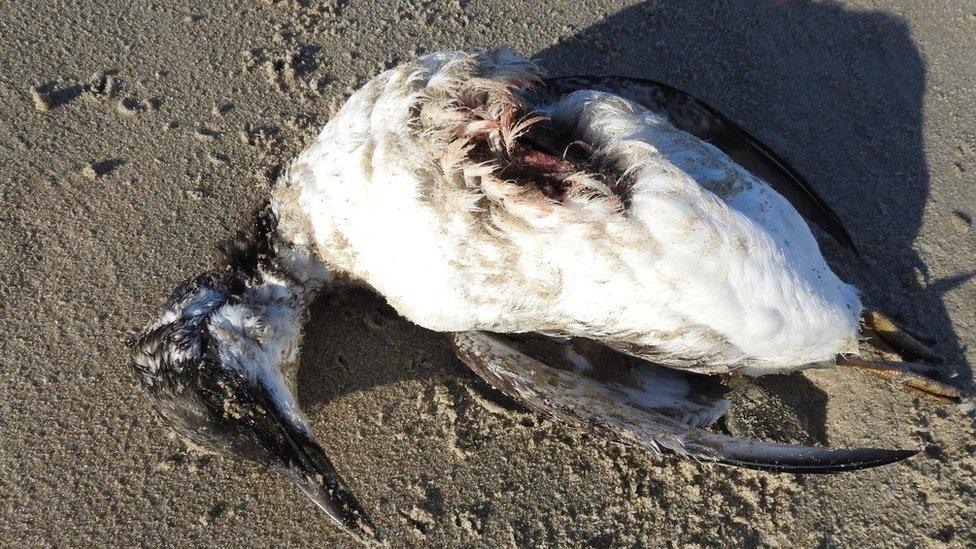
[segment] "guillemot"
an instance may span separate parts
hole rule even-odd
[[[342,527],[365,540],[376,535],[372,524],[316,440],[296,400],[294,382],[308,303],[322,292],[350,282],[371,286],[409,321],[448,334],[460,360],[496,388],[539,412],[621,441],[704,460],[765,470],[828,473],[882,465],[913,455],[912,450],[828,449],[738,439],[707,429],[730,408],[717,374],[762,375],[830,365],[848,366],[899,380],[905,388],[949,399],[959,397],[955,389],[915,373],[916,365],[858,359],[858,342],[874,334],[907,356],[935,358],[936,354],[877,312],[864,309],[855,288],[841,281],[827,265],[804,217],[857,253],[856,246],[838,218],[789,164],[704,102],[662,83],[622,77],[544,77],[536,65],[505,48],[481,53],[433,53],[381,73],[353,94],[312,144],[287,167],[247,234],[228,253],[227,269],[202,275],[180,285],[134,347],[133,364],[161,416],[175,429],[207,448],[257,461],[285,474]]]

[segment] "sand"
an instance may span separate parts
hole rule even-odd
[[[840,273],[863,288],[865,301],[937,339],[945,376],[971,394],[976,330],[976,228],[976,1],[927,1],[818,3],[753,0],[666,2],[556,1],[524,7],[515,2],[433,1],[414,3],[299,1],[144,2],[7,2],[0,10],[0,186],[3,196],[0,212],[0,346],[0,543],[7,545],[241,545],[348,546],[352,543],[287,482],[245,463],[195,454],[166,433],[126,362],[126,343],[180,280],[215,266],[214,245],[231,235],[249,208],[265,195],[281,164],[304,147],[340,101],[367,77],[407,56],[442,48],[476,48],[506,43],[542,62],[552,73],[615,72],[664,80],[703,97],[791,160],[841,215],[866,257],[861,264],[824,242]],[[586,436],[521,409],[476,379],[452,356],[442,336],[409,325],[374,295],[353,291],[317,303],[301,370],[302,401],[335,463],[393,546],[819,546],[962,546],[976,544],[976,469],[973,400],[940,408],[853,373],[822,371],[740,385],[730,426],[747,434],[835,446],[874,445],[922,449],[904,464],[835,477],[776,475],[698,464]]]

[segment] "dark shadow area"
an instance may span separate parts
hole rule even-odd
[[[125,164],[125,160],[120,158],[112,158],[93,163],[89,166],[92,172],[96,176],[106,175]]]
[[[35,87],[32,92],[35,103],[37,108],[45,110],[53,109],[61,106],[79,97],[85,90],[85,86],[79,84],[75,84],[60,86],[58,82],[49,82]]]
[[[419,380],[435,377],[444,379],[463,378],[466,385],[481,397],[501,407],[514,410],[526,410],[523,406],[493,388],[470,371],[455,357],[447,335],[426,330],[402,318],[379,295],[364,289],[352,289],[317,300],[311,307],[297,380],[301,405],[311,407],[326,403],[340,396],[410,379]],[[438,367],[434,364],[455,364],[449,371]]]
[[[732,378],[726,382],[734,389],[727,396],[733,405],[720,424],[731,435],[737,437],[819,446],[830,446],[826,425],[826,410],[828,395],[802,374],[797,372],[787,375],[771,375],[752,379],[741,377]]]
[[[945,362],[939,366],[942,379],[971,393],[973,375],[947,314],[941,296],[968,276],[933,281],[913,246],[929,194],[930,181],[924,147],[923,107],[926,79],[925,64],[903,19],[885,12],[852,11],[831,3],[734,0],[725,3],[700,0],[678,3],[646,1],[580,31],[552,47],[532,54],[553,75],[612,73],[658,80],[688,91],[711,104],[789,160],[841,217],[865,257],[863,262],[856,261],[829,238],[820,238],[829,262],[842,277],[862,289],[864,304],[879,308],[910,329],[931,335]]]
[[[311,306],[297,382],[301,406],[313,406],[331,401],[339,396],[367,390],[406,379],[423,379],[437,375],[451,375],[451,372],[438,372],[429,365],[436,355],[454,356],[445,335],[423,329],[398,316],[382,297],[370,291],[356,289],[325,297]],[[463,367],[459,362],[455,373],[462,373]]]

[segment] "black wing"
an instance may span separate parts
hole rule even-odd
[[[461,332],[452,335],[456,355],[477,374],[497,389],[536,411],[592,432],[611,437],[620,442],[640,445],[655,451],[664,450],[708,461],[760,470],[815,473],[833,473],[879,466],[911,457],[916,451],[867,448],[831,449],[739,439],[702,429],[724,412],[728,405],[718,382],[705,376],[679,371],[655,371],[653,366],[645,363],[635,375],[627,369],[603,375],[592,371],[580,372],[552,367],[526,354],[533,351],[506,336],[481,332]]]
[[[665,115],[675,127],[712,144],[749,171],[765,180],[779,193],[788,200],[803,217],[817,225],[858,256],[857,248],[838,216],[791,165],[769,148],[705,102],[681,90],[653,80],[616,76],[563,76],[543,80],[545,93],[557,97],[580,90],[590,89],[614,94],[635,102],[655,112]]]

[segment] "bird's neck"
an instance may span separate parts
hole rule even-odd
[[[313,254],[311,245],[300,238],[285,233],[271,204],[267,203],[255,213],[252,223],[238,236],[237,241],[225,248],[229,265],[231,291],[241,296],[247,301],[253,300],[256,306],[266,302],[279,302],[284,298],[294,300],[299,307],[306,306],[322,288],[333,281],[333,273]]]
[[[238,238],[237,242],[225,249],[229,265],[226,288],[233,298],[217,311],[210,321],[211,332],[222,341],[221,348],[239,354],[243,366],[269,386],[281,406],[296,418],[300,416],[290,386],[298,358],[308,306],[319,292],[334,281],[332,272],[310,251],[310,247],[280,230],[277,216],[269,204],[257,211],[251,225]]]
[[[261,277],[263,284],[290,292],[302,306],[307,306],[323,288],[333,283],[334,276],[331,270],[315,257],[307,248],[296,246],[280,237],[276,237],[273,253],[274,257],[269,266],[261,268]]]

